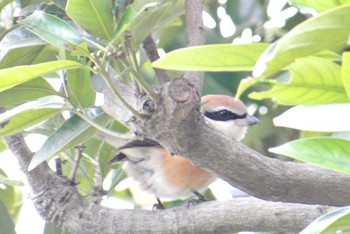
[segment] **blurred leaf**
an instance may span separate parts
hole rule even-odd
[[[5,176],[0,173],[0,184],[3,184],[13,186],[22,186],[24,185],[22,181],[14,180],[12,180]]]
[[[3,106],[7,106],[25,102],[45,96],[58,94],[56,92],[48,82],[44,79],[40,77],[39,77],[16,86],[10,89],[0,92],[0,105]]]
[[[350,3],[350,0],[326,0],[328,1],[320,0],[289,0],[289,2],[293,5],[297,6],[299,8],[303,9],[307,8],[311,8],[317,12],[322,12],[341,5],[348,4]]]
[[[323,50],[338,50],[342,48],[347,44],[350,31],[350,21],[347,19],[350,11],[350,5],[343,5],[345,6],[338,7],[307,20],[295,27],[278,41],[270,46],[260,57],[253,71],[254,76],[268,76],[277,72],[293,62],[296,58],[300,58],[305,56],[314,54]]]
[[[54,225],[50,223],[46,222],[44,228],[44,230],[43,234],[70,234],[69,232],[65,231],[61,228]]]
[[[0,198],[0,223],[1,231],[2,233],[11,234],[16,234],[15,227],[8,212],[6,207]]]
[[[64,149],[67,149],[85,141],[92,137],[96,133],[96,129],[87,123],[77,115],[74,115],[65,122],[57,131],[53,132],[45,142],[41,148],[36,152],[29,165],[28,170],[32,170],[38,165]],[[89,118],[96,123],[105,124],[109,118],[105,113],[97,109],[95,113],[90,112],[94,116]]]
[[[153,2],[146,5],[138,12],[134,19],[132,20],[128,29],[131,31],[132,39],[136,47],[141,42],[153,31],[169,23],[176,18],[182,14],[183,14],[183,8],[181,4],[177,4],[177,1],[171,1],[161,5],[157,2]]]
[[[41,39],[34,34],[22,27],[18,27],[6,34],[2,39],[0,43],[0,50],[10,50],[12,49],[24,47],[42,45],[47,43]]]
[[[344,85],[341,79],[341,70],[339,65],[329,60],[315,57],[305,57],[307,58],[297,59],[289,68],[292,77],[289,77],[289,73],[282,73],[277,81],[271,81],[272,89],[264,92],[254,92],[249,95],[250,98],[261,100],[267,98],[273,98],[278,104],[285,105],[312,104],[338,103],[343,102],[348,102],[349,99],[344,88]]]
[[[320,217],[310,224],[303,230],[298,234],[319,234],[340,233],[349,233],[350,231],[350,207],[348,206],[346,207],[339,208],[324,215]]]
[[[14,0],[3,0],[1,1],[0,2],[0,11],[1,11],[3,7],[4,7],[8,4],[12,2]]]
[[[318,105],[306,106],[302,105],[290,108],[282,114],[274,119],[273,121],[276,126],[291,128],[308,131],[331,132],[339,132],[350,131],[350,104],[328,104],[326,105]]]
[[[7,148],[6,144],[0,139],[0,153],[6,150]]]
[[[262,52],[270,45],[265,43],[257,43],[255,44],[243,44],[239,45],[233,44],[227,44],[209,45],[185,48],[172,51],[165,56],[152,63],[154,67],[163,69],[185,71],[215,71],[213,72],[222,71],[251,71]]]
[[[115,26],[115,22],[113,13],[112,9],[113,9],[111,0],[67,0],[66,13],[76,24],[89,33],[97,37],[100,37],[109,41],[111,40],[114,33]]]
[[[64,69],[85,68],[89,68],[77,62],[61,60],[57,61],[50,62],[34,65],[29,65],[14,67],[9,68],[0,70],[0,91],[5,90],[17,85],[33,79],[45,74],[59,70]],[[9,76],[12,79],[8,79]]]
[[[67,2],[67,0],[52,0],[53,3],[60,8],[60,9],[65,10]]]
[[[81,44],[82,40],[79,33],[75,28],[65,21],[55,16],[39,11],[35,11],[33,14],[20,21],[26,28],[47,42],[60,48],[66,48],[65,43]]]
[[[12,109],[0,114],[0,123],[1,123],[13,117],[14,116],[26,111],[42,109],[50,108],[55,109],[64,109],[65,106],[66,108],[66,101],[61,97],[53,95],[42,97],[36,100],[28,102],[25,103]]]
[[[341,71],[343,83],[344,86],[349,100],[350,100],[350,52],[345,52],[343,53],[342,66]]]
[[[322,137],[318,138],[308,138],[296,140],[274,148],[270,148],[269,151],[277,154],[281,154],[304,162],[310,163],[329,169],[341,172],[350,173],[350,141],[344,139],[328,137]]]
[[[7,136],[15,134],[44,121],[52,117],[60,112],[61,112],[61,110],[53,109],[39,109],[37,110],[32,110],[25,112],[19,114],[11,118],[9,123],[5,127],[0,129],[0,136]]]

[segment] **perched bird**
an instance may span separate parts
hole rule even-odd
[[[203,190],[216,180],[216,176],[212,173],[203,168],[198,167],[194,165],[187,159],[178,155],[172,155],[158,143],[148,139],[143,140],[145,141],[135,140],[130,142],[118,148],[121,153],[111,160],[112,163],[127,158],[124,168],[127,174],[139,183],[143,189],[154,194],[161,206],[159,198],[184,199],[194,194],[202,198],[199,192]],[[255,117],[247,114],[247,108],[241,101],[229,96],[221,95],[209,95],[201,97],[201,110],[207,123],[214,127],[222,133],[239,141],[245,136],[249,126],[257,123],[258,121]]]

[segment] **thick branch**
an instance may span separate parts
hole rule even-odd
[[[203,5],[202,0],[186,0],[185,3],[186,26],[187,32],[187,46],[195,46],[204,45],[205,41],[204,28],[202,17]],[[184,77],[192,82],[198,91],[201,92],[203,82],[204,74],[203,72],[186,72]]]
[[[31,195],[36,207],[44,218],[72,233],[94,234],[99,233],[103,234],[116,233],[149,233],[153,232],[164,233],[219,233],[236,232],[244,230],[251,231],[259,231],[298,232],[314,219],[335,208],[297,204],[287,204],[264,201],[253,198],[241,198],[224,202],[205,202],[201,204],[157,211],[135,210],[116,210],[103,207],[87,201],[76,191],[75,187],[70,186],[66,179],[57,176],[45,165],[40,165],[29,173],[26,169],[32,155],[21,136],[16,135],[6,138],[7,145],[18,159],[24,173],[28,180],[28,184],[32,191]]]
[[[335,172],[308,164],[285,162],[279,160],[268,158],[242,144],[235,141],[219,133],[206,124],[198,109],[198,98],[193,86],[187,81],[183,79],[169,83],[165,86],[161,94],[163,103],[157,107],[150,117],[140,124],[147,136],[156,140],[172,152],[187,157],[197,165],[209,169],[228,182],[251,195],[267,200],[338,206],[350,204],[350,175]]]

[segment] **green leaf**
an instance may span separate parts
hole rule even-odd
[[[38,37],[24,28],[22,27],[18,27],[6,34],[2,39],[0,43],[0,50],[10,50],[12,49],[24,47],[42,45],[47,43]]]
[[[130,24],[128,30],[132,31],[131,32],[132,39],[134,43],[133,43],[136,47],[140,43],[153,31],[160,28],[165,25],[169,23],[178,17],[183,13],[183,7],[181,4],[177,4],[177,1],[171,1],[161,5],[157,2],[153,2],[145,5],[143,7],[137,14]]]
[[[116,24],[114,18],[112,9],[113,9],[111,0],[67,0],[66,12],[68,15],[76,24],[89,33],[97,37],[100,37],[109,41],[111,40]]]
[[[310,163],[329,169],[341,172],[350,173],[350,141],[345,139],[326,137],[322,137],[318,138],[308,138],[296,140],[274,148],[270,148],[269,151],[277,154],[281,154],[304,162]]]
[[[343,84],[345,88],[349,101],[350,99],[350,52],[344,52],[343,55],[341,72],[342,76]]]
[[[44,121],[52,117],[60,112],[61,112],[61,110],[53,109],[40,109],[36,110],[33,110],[21,113],[11,118],[9,123],[5,127],[0,129],[0,135],[1,137],[15,134]]]
[[[39,11],[35,11],[33,14],[20,21],[26,28],[47,42],[60,48],[66,48],[66,43],[81,44],[82,40],[78,31],[71,25],[65,21],[55,16]]]
[[[0,69],[17,66],[23,65],[32,64],[40,53],[42,52],[45,47],[46,46],[37,46],[33,47],[26,47],[9,50],[0,51]]]
[[[67,73],[67,82],[69,89],[70,100],[71,100],[73,104],[80,108],[82,107],[86,107],[93,106],[95,103],[96,94],[93,90],[91,86],[90,77],[90,71],[85,69],[75,69],[73,70],[69,70]],[[70,59],[74,60],[77,58],[71,58]]]
[[[56,92],[48,82],[44,79],[40,77],[35,79],[34,79],[16,86],[10,89],[0,92],[0,106],[8,106],[17,104],[25,102],[45,96],[58,94]]]
[[[262,52],[270,45],[263,43],[257,43],[255,44],[244,44],[240,45],[230,44],[225,44],[211,45],[192,47],[175,50],[169,53],[165,56],[152,63],[154,67],[163,69],[183,71],[212,71],[216,72],[221,71],[251,71]]]
[[[8,212],[6,207],[2,201],[0,199],[0,222],[1,232],[8,234],[16,234],[15,227]]]
[[[65,149],[72,147],[87,140],[95,134],[97,130],[93,127],[87,123],[78,116],[75,115],[70,118],[56,131],[51,135],[49,137],[40,149],[36,152],[29,165],[28,170],[32,170],[38,165],[51,157]],[[95,122],[105,124],[109,118],[104,112],[98,111],[91,119]]]
[[[298,234],[319,234],[340,233],[349,233],[350,231],[350,207],[349,206],[345,207],[339,208],[324,215],[320,217],[310,224],[302,231]]]
[[[339,103],[349,101],[341,77],[341,69],[339,65],[329,60],[316,57],[305,57],[307,58],[298,59],[292,64],[288,68],[291,74],[284,72],[276,81],[270,82],[272,89],[264,92],[253,92],[248,96],[251,98],[260,100],[266,98],[273,98],[278,104],[285,105],[312,104]]]
[[[274,119],[273,121],[276,126],[285,127],[308,131],[329,132],[341,132],[350,131],[350,104],[349,103],[345,104],[336,104],[318,105],[306,106],[302,105],[290,108],[282,114]]]
[[[254,68],[253,75],[256,76],[269,76],[277,72],[293,62],[296,58],[300,58],[305,56],[314,54],[323,50],[329,50],[333,51],[338,50],[346,46],[350,31],[350,21],[347,19],[350,11],[350,5],[343,5],[345,6],[338,7],[307,20],[295,27],[277,42],[273,44],[262,54]]]
[[[338,6],[350,3],[350,0],[326,0],[328,1],[320,0],[289,0],[290,3],[298,7],[298,8],[305,9],[311,8],[316,11],[318,12],[322,12]]]
[[[0,123],[1,123],[9,119],[14,116],[26,111],[33,110],[49,108],[58,109],[64,109],[66,106],[66,102],[64,98],[58,96],[52,95],[51,96],[47,96],[39,98],[36,100],[28,102],[25,103],[12,109],[0,114]]]
[[[45,74],[59,70],[64,69],[85,68],[89,68],[77,62],[61,60],[57,61],[50,62],[34,65],[30,65],[14,67],[9,68],[0,70],[0,91],[2,91],[13,87],[17,85],[33,79]],[[11,77],[11,79],[7,78]]]
[[[46,222],[45,225],[43,234],[68,234],[70,233],[66,231],[61,228],[54,225],[50,223]]]

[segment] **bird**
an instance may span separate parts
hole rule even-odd
[[[184,157],[179,155],[173,155],[154,140],[145,139],[143,140],[133,140],[118,148],[119,154],[109,161],[112,163],[126,159],[124,166],[127,175],[131,177],[140,184],[142,189],[155,195],[158,202],[158,207],[163,208],[160,199],[184,199],[188,198],[194,194],[198,196],[200,200],[205,200],[204,196],[199,193],[206,188],[217,179],[216,175],[204,168],[195,166],[191,161]],[[212,94],[201,97],[201,111],[206,122],[208,124],[222,133],[238,141],[242,141],[250,125],[258,124],[258,119],[247,113],[247,108],[242,101],[233,97],[224,95],[216,95]]]

